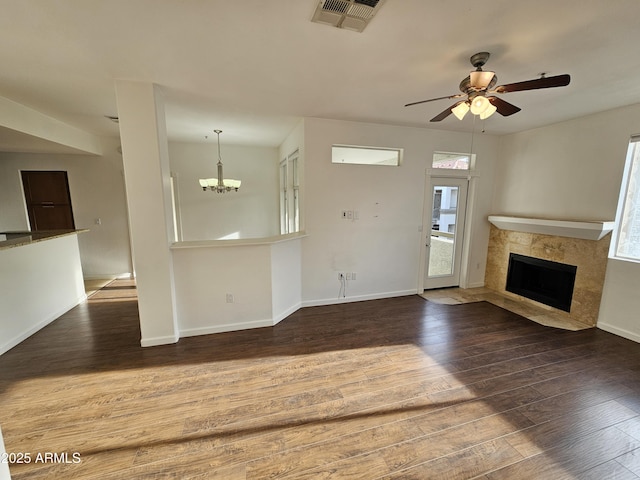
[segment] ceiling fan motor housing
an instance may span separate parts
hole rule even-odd
[[[471,64],[477,69],[481,70],[482,66],[484,66],[490,57],[490,53],[488,52],[480,52],[471,56],[470,59]]]

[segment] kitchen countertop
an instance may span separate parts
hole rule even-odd
[[[77,230],[73,229],[68,230],[61,230],[39,231],[34,232],[26,231],[18,231],[0,232],[0,250],[22,246],[38,242],[73,234],[83,233],[89,231],[86,229]]]

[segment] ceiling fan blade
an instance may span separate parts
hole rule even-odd
[[[509,116],[514,114],[520,111],[520,108],[510,103],[505,101],[498,97],[492,96],[487,98],[491,104],[493,104],[496,108],[498,113],[504,116]]]
[[[448,99],[459,98],[465,95],[463,94],[455,94],[455,95],[439,97],[430,99],[406,104],[405,107],[419,104],[426,103],[439,100]]]
[[[432,122],[437,122],[441,121],[447,117],[452,113],[452,109],[462,102],[456,102],[456,103],[452,105],[430,120]]]
[[[550,77],[544,77],[537,79],[498,86],[490,93],[506,93],[520,91],[567,86],[570,82],[570,75],[568,74],[561,75]]]

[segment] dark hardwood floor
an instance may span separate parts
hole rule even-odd
[[[0,422],[8,452],[29,454],[30,462],[10,465],[13,479],[330,479],[338,478],[361,479],[640,479],[640,345],[596,329],[573,332],[546,328],[486,302],[441,306],[416,296],[302,309],[275,327],[181,339],[178,344],[141,349],[135,287],[130,281],[116,281],[0,358]]]

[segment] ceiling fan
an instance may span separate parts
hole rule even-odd
[[[404,107],[440,100],[467,97],[457,102],[430,120],[432,122],[440,122],[452,113],[461,121],[469,110],[482,119],[487,118],[497,111],[501,116],[511,116],[522,109],[494,95],[520,91],[567,86],[570,82],[570,75],[565,74],[549,77],[542,74],[541,78],[508,84],[495,87],[497,80],[495,72],[481,70],[490,57],[490,52],[479,52],[470,57],[470,62],[476,69],[460,82],[459,88],[462,93],[409,103]]]

